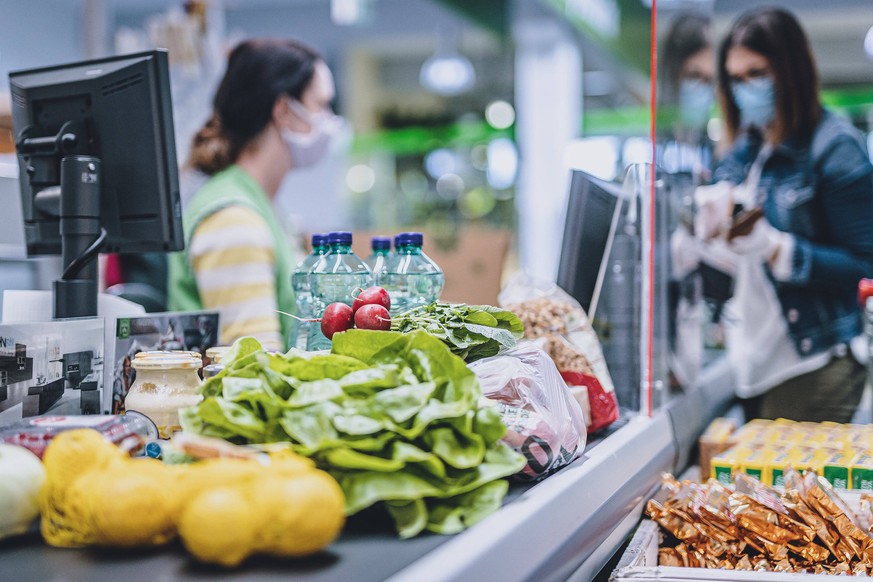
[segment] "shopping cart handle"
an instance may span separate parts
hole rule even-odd
[[[858,292],[858,296],[859,304],[863,307],[865,306],[868,298],[873,296],[873,279],[865,278],[859,282]]]

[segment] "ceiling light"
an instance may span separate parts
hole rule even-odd
[[[330,5],[331,19],[334,24],[342,26],[347,26],[367,24],[372,21],[373,12],[371,0],[331,0]]]
[[[500,130],[509,128],[515,122],[515,111],[512,105],[505,101],[500,100],[490,103],[487,107],[485,113],[485,117],[488,123],[494,128]]]
[[[365,193],[372,189],[375,184],[376,177],[373,169],[365,164],[358,164],[348,169],[346,176],[346,183],[349,189],[356,193]]]
[[[454,40],[443,38],[440,42],[436,52],[423,63],[419,77],[421,85],[433,93],[444,96],[455,96],[467,92],[475,86],[476,76],[472,63],[465,57],[457,52]]]
[[[869,58],[873,59],[873,25],[868,30],[865,36],[864,43],[864,49],[866,53]]]

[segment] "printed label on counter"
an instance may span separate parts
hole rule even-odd
[[[71,417],[63,416],[47,416],[35,418],[30,421],[30,425],[35,426],[60,427],[66,428],[68,427],[95,428],[106,424],[112,422],[114,417],[110,416],[100,415],[89,416],[85,415]]]

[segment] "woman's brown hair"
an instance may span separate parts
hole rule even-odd
[[[731,91],[731,81],[726,69],[726,63],[729,50],[734,47],[743,47],[764,56],[768,61],[774,76],[775,96],[775,117],[772,128],[773,143],[779,143],[790,138],[809,139],[817,125],[821,114],[821,107],[818,95],[818,77],[814,59],[807,37],[795,17],[789,12],[780,8],[767,7],[752,10],[743,14],[735,21],[720,47],[718,59],[718,74],[719,94],[729,143],[733,142],[740,132],[740,113]]]
[[[661,94],[663,98],[663,102],[674,106],[678,105],[678,96],[682,70],[686,60],[699,52],[712,46],[710,19],[702,13],[694,12],[686,12],[678,15],[672,23],[663,44],[663,69]]]
[[[299,99],[313,77],[315,65],[321,58],[316,51],[301,43],[290,40],[268,39],[250,39],[242,42],[233,49],[228,58],[227,68],[214,97],[212,116],[193,138],[188,165],[211,176],[231,165],[250,141],[261,133],[271,120],[274,103],[282,94]]]

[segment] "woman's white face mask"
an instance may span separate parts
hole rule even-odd
[[[343,125],[343,119],[327,110],[319,113],[314,113],[308,110],[300,103],[293,99],[289,99],[288,103],[293,112],[310,126],[310,131],[305,133],[283,128],[281,134],[289,150],[294,168],[310,167],[315,165],[325,157],[330,150],[331,142],[341,130]]]

